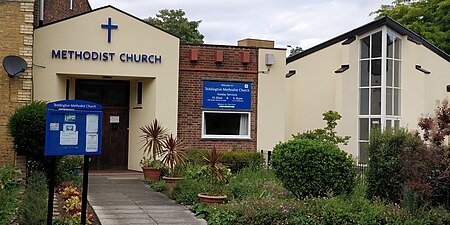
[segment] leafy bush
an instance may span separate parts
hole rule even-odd
[[[149,184],[149,187],[158,192],[162,192],[166,189],[165,185],[165,181],[163,180],[158,181],[154,181],[149,179],[147,179],[144,181],[148,186]]]
[[[283,183],[287,189],[293,193],[296,197],[301,198],[309,196],[325,196],[329,193],[338,194],[351,192],[355,184],[355,176],[356,174],[351,157],[337,147],[337,145],[327,141],[297,138],[284,143],[281,143],[275,146],[272,158],[272,164],[275,174]]]
[[[16,212],[17,204],[18,190],[19,182],[15,179],[16,175],[20,173],[20,170],[16,169],[12,166],[8,164],[4,164],[0,169],[0,225],[9,224],[14,219]]]
[[[256,152],[250,152],[242,150],[233,150],[226,152],[222,152],[222,158],[220,162],[226,166],[230,169],[232,173],[236,173],[243,169],[243,168],[250,167],[259,167],[263,164],[264,160],[262,155],[260,153]]]
[[[190,179],[192,178],[188,178],[183,180],[177,181],[172,193],[172,197],[174,198],[177,203],[192,205],[198,202],[198,198],[197,194],[207,192],[208,188],[208,183],[206,182],[199,182],[198,180]]]
[[[280,180],[276,178],[274,174],[270,171],[265,169],[257,168],[244,168],[238,173],[230,178],[229,182],[227,186],[226,194],[229,199],[242,200],[253,198],[265,198],[269,197],[274,198],[284,198],[293,196],[285,189],[283,187]]]
[[[48,162],[44,156],[45,140],[46,105],[46,103],[41,101],[36,101],[17,109],[15,113],[10,118],[8,124],[8,129],[10,134],[13,139],[14,148],[19,154],[23,154],[27,156],[29,160],[36,161],[40,170],[48,166]]]
[[[394,202],[398,203],[401,196],[402,190],[405,183],[406,179],[401,170],[400,157],[404,148],[415,148],[422,142],[416,136],[404,130],[398,130],[382,132],[379,130],[375,130],[370,134],[369,153],[369,157],[370,159],[368,164],[367,179],[368,185],[367,194],[369,198],[378,197]]]
[[[48,190],[46,182],[46,178],[44,172],[36,171],[27,176],[27,186],[24,193],[24,198],[22,202],[19,206],[19,219],[18,217],[19,224],[36,225],[41,225],[46,223],[47,209],[47,194]]]
[[[69,156],[64,156],[59,160],[57,162],[57,168],[56,172],[55,179],[56,184],[59,184],[63,182],[72,182],[78,185],[81,185],[82,179],[82,177],[77,174],[81,168],[83,164],[83,156],[73,155],[67,155]]]
[[[232,173],[237,173],[242,169],[246,167],[258,167],[262,165],[264,161],[263,157],[260,153],[256,152],[252,152],[241,150],[234,150],[230,151],[221,151],[222,157],[220,162],[226,166],[230,169]],[[208,150],[195,149],[191,149],[186,151],[186,155],[187,161],[192,162],[190,163],[205,165],[206,161],[203,159],[208,155]]]

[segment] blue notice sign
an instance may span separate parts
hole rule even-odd
[[[247,82],[233,82],[211,81],[203,81],[203,108],[212,109],[221,109],[244,110],[251,110],[251,83]]]
[[[77,100],[65,100],[63,101],[51,102],[47,104],[46,123],[45,156],[65,155],[96,155],[101,154],[102,122],[102,106],[92,102]]]

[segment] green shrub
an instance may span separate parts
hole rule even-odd
[[[222,159],[219,161],[230,169],[232,173],[236,173],[243,169],[243,168],[250,167],[259,167],[263,164],[264,160],[262,155],[260,153],[256,152],[250,152],[242,150],[231,150],[233,151],[228,151],[222,152]]]
[[[208,189],[208,183],[204,181],[204,182],[188,178],[183,180],[177,181],[172,193],[172,197],[174,198],[177,203],[192,205],[198,202],[199,202],[198,196],[196,196],[200,193],[205,193]]]
[[[83,156],[75,155],[66,155],[68,156],[64,156],[59,160],[57,162],[55,179],[56,185],[57,185],[63,182],[72,182],[78,185],[79,186],[81,186],[82,181],[82,177],[77,174],[80,170],[83,164]]]
[[[264,161],[263,157],[260,153],[256,152],[252,152],[241,150],[234,150],[230,151],[221,151],[222,157],[220,162],[228,168],[231,169],[231,173],[237,173],[242,169],[246,167],[258,167],[262,165]],[[204,157],[207,157],[208,150],[192,149],[187,151],[186,150],[186,155],[187,161],[192,162],[190,163],[204,165],[206,164]]]
[[[207,163],[204,159],[207,155],[208,151],[203,149],[190,149],[186,151],[186,161],[191,163],[194,164],[206,165]]]
[[[17,205],[18,190],[19,182],[15,179],[16,175],[20,173],[20,170],[16,169],[12,166],[8,164],[4,164],[0,169],[0,225],[10,224],[15,217]]]
[[[10,118],[8,124],[8,131],[13,139],[14,149],[20,154],[26,155],[28,159],[37,162],[36,168],[42,169],[48,166],[48,162],[44,156],[45,140],[46,105],[46,103],[41,101],[36,101],[17,109],[15,113]]]
[[[258,168],[245,168],[230,178],[229,182],[226,189],[225,193],[228,197],[228,199],[243,200],[253,198],[285,198],[292,197],[292,194],[285,189],[284,189],[280,180],[276,178],[274,174],[270,171],[266,169]]]
[[[19,224],[36,225],[41,225],[46,223],[47,209],[47,195],[48,189],[47,187],[45,174],[43,172],[35,171],[30,174],[27,178],[27,186],[24,193],[24,198],[19,207],[19,219],[18,217]]]
[[[287,189],[293,193],[296,197],[301,198],[309,196],[325,196],[329,193],[338,194],[351,192],[355,184],[355,176],[356,174],[351,157],[341,150],[333,143],[326,141],[297,138],[284,143],[281,143],[275,146],[272,158],[272,166],[276,175],[283,183]]]
[[[375,130],[370,134],[369,151],[369,157],[370,159],[368,164],[367,179],[368,187],[367,192],[368,198],[379,197],[394,202],[398,203],[401,196],[402,190],[405,183],[406,177],[402,174],[400,162],[400,157],[404,148],[414,148],[422,142],[414,135],[404,130],[398,130],[382,132],[379,130]]]
[[[165,184],[165,180],[155,181],[148,179],[147,178],[144,182],[148,185],[149,185],[149,187],[158,192],[162,192],[166,190]]]

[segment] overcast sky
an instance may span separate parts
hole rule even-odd
[[[189,20],[202,20],[199,30],[205,37],[204,41],[208,44],[236,45],[237,40],[248,38],[274,40],[277,47],[284,48],[288,45],[295,46],[301,46],[304,50],[374,20],[373,16],[369,16],[370,12],[377,10],[383,4],[390,4],[393,0],[118,0],[117,0],[89,0],[93,9],[107,5],[111,5],[140,18],[154,17],[160,9],[184,9]]]

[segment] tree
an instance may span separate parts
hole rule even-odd
[[[174,35],[179,37],[181,43],[202,44],[204,36],[198,30],[199,25],[201,22],[201,20],[197,21],[189,21],[185,16],[185,12],[181,9],[175,10],[163,9],[154,17],[150,17],[144,21],[150,24],[160,28]]]
[[[381,8],[371,14],[375,14],[377,19],[386,16],[388,16],[407,27],[423,37],[433,44],[447,53],[450,54],[450,0],[396,0],[390,5],[382,5]]]
[[[303,49],[301,47],[297,46],[295,48],[291,48],[290,51],[289,57],[297,54],[303,51]]]

